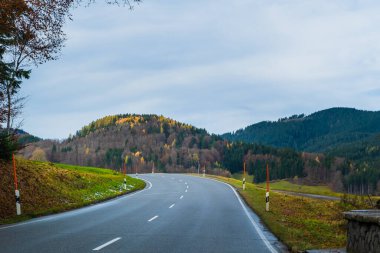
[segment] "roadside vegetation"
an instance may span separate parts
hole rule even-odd
[[[242,184],[241,180],[216,176],[208,176],[234,186],[249,206],[258,214],[269,229],[293,252],[303,251],[309,249],[324,249],[343,248],[346,244],[346,222],[343,217],[342,213],[353,209],[370,208],[365,199],[356,197],[355,198],[344,196],[341,201],[334,201],[315,199],[297,196],[290,196],[285,194],[274,192],[270,192],[270,212],[265,212],[265,189],[256,185],[251,183],[247,183],[245,192],[242,189]],[[274,185],[271,185],[272,190]]]
[[[58,164],[43,162],[31,161],[18,158],[16,162],[17,164],[18,188],[20,189],[22,214],[21,216],[16,216],[14,194],[14,190],[13,169],[10,163],[0,162],[0,224],[9,223],[24,220],[35,217],[64,211],[80,207],[109,199],[123,194],[145,188],[145,183],[141,180],[133,178],[127,176],[127,190],[123,189],[122,184],[124,179],[124,175],[111,170],[105,169]]]
[[[285,180],[278,180],[280,181],[272,182],[270,184],[270,189],[273,190],[277,190],[293,192],[312,194],[329,196],[340,197],[343,195],[343,194],[332,191],[328,186],[314,186],[295,184]],[[261,183],[256,186],[263,188],[266,188],[266,183]]]
[[[244,176],[243,177],[243,173],[235,173],[231,175],[231,177],[238,180],[242,180]],[[249,175],[247,172],[245,176],[246,182],[253,182],[254,175],[253,177],[253,175]]]

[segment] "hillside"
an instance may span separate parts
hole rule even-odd
[[[37,142],[42,140],[42,139],[36,136],[30,134],[20,129],[19,128],[16,132],[16,133],[18,136],[18,140],[21,145],[25,145],[31,143]]]
[[[13,169],[11,164],[0,161],[0,204],[0,224],[18,220],[26,219],[46,214],[54,213],[79,207],[117,196],[124,193],[133,191],[144,188],[145,184],[142,180],[127,177],[128,190],[124,192],[121,188],[124,177],[123,175],[110,170],[95,168],[72,166],[42,162],[29,161],[19,158],[16,163],[17,165],[18,185],[21,194],[22,216],[16,217],[14,193]]]
[[[123,162],[125,160],[128,173],[152,171],[153,163],[157,170],[165,172],[175,172],[187,170],[194,172],[198,166],[198,162],[210,169],[214,167],[215,162],[220,161],[224,143],[221,138],[214,135],[209,135],[206,131],[162,116],[125,114],[105,117],[97,120],[84,127],[75,134],[62,142],[51,140],[46,140],[31,144],[21,152],[27,158],[36,158],[36,152],[40,153],[38,158],[46,159],[50,161],[89,166],[97,166],[119,170],[123,168]]]
[[[243,160],[247,160],[247,169],[252,175],[254,166],[258,168],[264,168],[267,161],[272,166],[271,175],[275,178],[293,177],[303,175],[303,159],[301,155],[289,149],[279,149],[257,145],[230,143],[215,135],[210,135],[206,131],[162,116],[125,114],[105,117],[97,120],[84,127],[74,135],[63,141],[45,140],[30,144],[21,152],[26,158],[36,160],[43,160],[88,166],[104,167],[119,170],[126,168],[128,173],[143,172],[151,172],[154,166],[157,172],[197,172],[199,166],[201,172],[204,167],[207,173],[228,175],[242,170]],[[257,180],[264,180],[261,171],[257,173]]]
[[[380,133],[380,112],[365,111],[348,108],[333,108],[320,111],[307,116],[303,115],[294,115],[288,118],[282,118],[275,122],[266,121],[251,125],[243,129],[238,130],[234,133],[227,133],[221,136],[230,141],[240,141],[263,144],[278,147],[291,147],[298,151],[317,152],[324,152],[338,147],[344,145],[353,144],[359,141],[369,140]]]
[[[30,144],[20,152],[25,158],[35,160],[45,160],[62,163],[110,168],[121,172],[125,167],[128,173],[137,173],[151,172],[153,168],[158,172],[196,173],[199,167],[201,173],[204,167],[207,173],[228,176],[232,173],[241,172],[243,168],[243,160],[246,164],[247,172],[254,177],[255,182],[264,182],[266,177],[265,170],[267,163],[270,168],[270,179],[303,178],[304,183],[313,184],[329,184],[336,191],[347,191],[364,193],[364,190],[374,193],[380,192],[380,171],[376,167],[364,168],[361,163],[347,160],[343,157],[336,157],[329,154],[321,154],[298,152],[291,148],[277,148],[259,144],[227,141],[216,135],[211,135],[202,129],[157,115],[145,115],[125,114],[104,117],[95,121],[84,127],[74,135],[63,141],[51,140],[44,140]],[[360,175],[364,180],[357,181],[355,176],[359,172],[364,174]],[[296,120],[308,121],[303,117]]]

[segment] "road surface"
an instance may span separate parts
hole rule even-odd
[[[147,181],[147,187],[141,191],[99,204],[64,213],[36,219],[23,223],[5,226],[0,226],[0,252],[5,253],[34,252],[42,253],[49,252],[121,252],[146,253],[161,252],[165,253],[176,252],[180,253],[225,252],[251,253],[270,252],[283,252],[283,247],[274,236],[265,230],[255,214],[249,210],[230,186],[210,179],[178,174],[146,174],[138,176]]]

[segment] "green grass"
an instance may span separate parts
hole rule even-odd
[[[108,169],[93,167],[80,166],[74,165],[62,164],[58,163],[54,163],[54,167],[55,166],[59,168],[81,172],[86,172],[94,174],[100,174],[117,175],[120,174],[116,171]]]
[[[346,222],[343,218],[342,212],[359,208],[369,208],[364,205],[358,206],[354,206],[338,201],[321,200],[295,196],[291,196],[274,192],[270,192],[270,212],[265,212],[265,190],[251,183],[247,183],[245,192],[242,189],[242,184],[240,180],[215,176],[208,176],[233,185],[249,206],[260,216],[262,220],[275,235],[294,252],[303,251],[309,249],[322,249],[341,248],[346,246]]]
[[[130,192],[145,188],[145,182],[139,179],[132,178],[127,176],[127,190],[122,189],[122,184],[125,176],[124,175],[112,170],[89,167],[76,166],[24,160],[19,158],[17,161],[17,170],[23,216],[15,216],[14,203],[14,190],[11,164],[1,164],[0,177],[0,184],[2,187],[0,194],[0,224],[9,223],[49,214],[60,212],[80,207],[102,201]]]
[[[243,177],[243,173],[233,173],[232,176],[232,178],[239,180],[241,180],[242,182]],[[251,182],[249,183],[253,182],[253,175],[248,175],[246,172],[245,179],[246,177],[246,182]]]
[[[295,184],[289,182],[285,180],[279,180],[281,181],[270,182],[270,189],[287,191],[304,193],[322,195],[338,197],[343,196],[341,195],[343,194],[332,191],[329,187],[325,186],[311,186]],[[261,183],[257,185],[260,187],[265,188],[266,188],[266,183]]]

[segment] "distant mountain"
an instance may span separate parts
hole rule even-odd
[[[333,108],[320,111],[307,116],[303,115],[296,115],[273,122],[266,121],[251,125],[243,129],[238,130],[234,133],[227,133],[222,135],[223,138],[230,141],[242,141],[250,143],[257,143],[279,147],[291,147],[298,151],[319,152],[324,152],[336,149],[341,146],[353,144],[364,141],[370,140],[380,133],[380,112],[365,111],[348,108]]]
[[[36,136],[32,135],[25,131],[17,128],[16,133],[18,137],[18,142],[22,145],[26,145],[26,144],[38,142],[42,140],[42,139]]]
[[[171,119],[156,115],[123,114],[105,117],[92,122],[64,141],[44,140],[30,145],[20,152],[27,158],[45,158],[50,161],[72,164],[110,168],[118,170],[123,168],[123,162],[127,161],[128,174],[136,171],[145,172],[151,171],[154,164],[156,170],[172,172],[195,171],[199,163],[213,170],[215,162],[220,160],[224,142],[219,136],[209,134],[203,129],[199,129],[187,124],[181,123]]]
[[[356,143],[364,138],[372,138],[378,126],[378,114],[350,109],[341,109],[337,108],[316,113],[306,117],[302,115],[279,120],[278,122],[263,122],[252,126],[255,133],[253,140],[265,140],[273,146],[241,142],[232,142],[224,139],[220,136],[210,134],[205,130],[161,116],[128,114],[109,116],[94,121],[80,130],[74,135],[63,141],[53,140],[43,140],[29,144],[19,153],[26,158],[34,160],[47,160],[52,162],[111,168],[115,170],[122,170],[125,164],[128,173],[142,172],[151,172],[154,166],[156,172],[196,172],[205,168],[206,173],[226,175],[242,171],[244,161],[248,173],[254,176],[255,182],[264,182],[266,177],[265,166],[270,165],[270,179],[299,178],[303,177],[304,183],[319,184],[330,184],[338,191],[348,190],[363,193],[363,188],[370,192],[380,192],[380,171],[378,167],[363,160],[357,162],[348,160],[340,155],[344,151],[334,150],[339,157],[328,154],[297,152],[291,148],[279,148],[296,142],[298,150],[304,147],[333,147],[344,142],[348,144]],[[362,146],[363,152],[376,152],[376,146],[368,150],[365,142]],[[249,131],[242,130],[231,136],[241,136]],[[372,117],[372,123],[367,119]],[[358,125],[357,120],[363,122]]]

